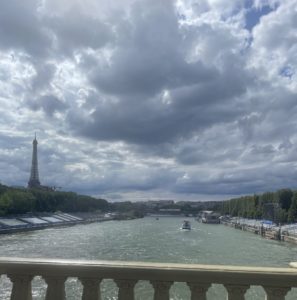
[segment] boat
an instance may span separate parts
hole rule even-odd
[[[215,211],[201,211],[197,219],[197,221],[199,221],[203,223],[210,224],[219,224],[220,222],[220,216],[219,214],[214,212]]]
[[[181,228],[183,230],[191,230],[191,225],[190,221],[184,220]]]

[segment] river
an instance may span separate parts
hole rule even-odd
[[[51,228],[43,230],[0,236],[0,256],[16,257],[53,258],[99,260],[112,260],[183,263],[243,265],[254,266],[274,266],[287,267],[290,261],[297,261],[297,245],[264,239],[257,235],[221,225],[210,225],[202,224],[190,219],[192,224],[192,230],[188,232],[180,230],[183,218],[173,217],[162,217],[158,219],[147,217],[146,218],[127,221],[112,221],[60,228]],[[153,291],[148,282],[139,282],[136,287],[136,300],[142,300],[152,299]],[[81,291],[81,286],[77,284],[76,279],[68,279],[66,285],[67,299],[73,300],[80,299]],[[177,283],[171,288],[171,300],[189,299],[189,292],[185,284]],[[104,280],[102,286],[103,300],[116,299],[116,289],[114,283],[109,280]],[[36,278],[33,282],[33,299],[44,299],[45,286],[41,279]],[[225,299],[225,289],[219,285],[215,285],[208,291],[208,299],[214,300]],[[264,299],[263,288],[253,287],[246,293],[246,299]],[[0,285],[0,300],[8,299],[9,290],[11,286],[6,278],[2,278]],[[296,299],[297,294],[295,289],[288,294],[287,299]]]

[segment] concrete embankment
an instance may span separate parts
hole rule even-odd
[[[289,242],[297,244],[297,237],[295,236],[283,235],[283,237],[282,235],[283,241]]]
[[[282,241],[293,241],[295,238],[297,244],[297,237],[293,238],[283,235],[281,231],[281,228],[278,227],[274,228],[273,227],[255,226],[237,222],[225,221],[221,221],[221,224],[228,226],[244,231],[248,231],[252,233],[260,235],[265,238],[270,239]]]

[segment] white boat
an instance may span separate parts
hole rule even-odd
[[[181,228],[183,230],[191,230],[191,225],[190,221],[184,220]]]

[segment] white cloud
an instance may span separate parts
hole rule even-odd
[[[251,55],[251,66],[257,69],[257,73],[264,79],[268,79],[273,85],[277,85],[280,81],[282,86],[287,86],[296,92],[296,75],[295,75],[297,64],[297,42],[295,29],[297,25],[296,14],[296,1],[283,1],[277,9],[261,19],[261,23],[256,26],[253,30],[253,39]],[[290,69],[290,78],[287,77],[285,71]]]

